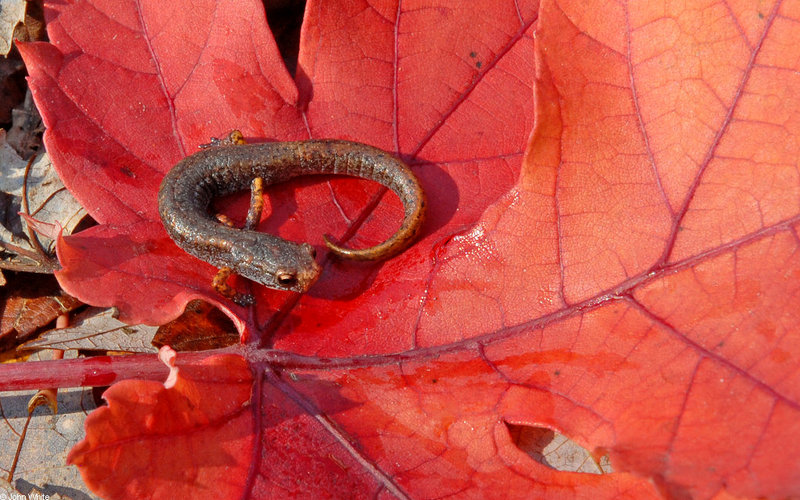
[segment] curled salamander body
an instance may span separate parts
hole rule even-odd
[[[365,249],[349,249],[334,244],[325,236],[325,243],[332,252],[340,257],[357,260],[378,260],[392,257],[407,248],[418,234],[424,221],[426,200],[418,180],[405,164],[385,151],[360,143],[336,140],[310,140],[304,141],[219,146],[205,149],[182,160],[164,177],[158,195],[160,217],[169,235],[183,250],[217,267],[225,268],[271,288],[304,292],[317,280],[321,270],[316,262],[314,248],[307,243],[295,243],[270,234],[244,229],[234,229],[218,222],[207,212],[211,199],[248,188],[254,178],[262,178],[265,185],[280,183],[296,177],[321,174],[354,176],[378,182],[395,192],[404,204],[404,220],[399,230],[384,243]]]

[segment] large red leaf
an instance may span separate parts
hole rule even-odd
[[[469,6],[308,3],[295,85],[283,69],[258,6],[251,4],[157,4],[69,4],[51,11],[51,44],[25,48],[35,94],[49,127],[46,140],[62,176],[102,225],[60,242],[61,284],[87,302],[118,305],[128,319],[161,322],[175,316],[190,297],[218,302],[255,339],[273,335],[275,347],[299,354],[242,350],[257,377],[252,407],[259,447],[242,451],[255,459],[245,481],[231,491],[246,496],[291,494],[526,497],[544,495],[605,496],[800,496],[799,325],[800,118],[800,13],[793,4],[598,4],[547,0],[537,12],[534,6],[471,2]],[[158,227],[154,194],[163,172],[202,142],[233,127],[258,140],[333,136],[367,142],[402,155],[419,174],[431,200],[431,220],[420,243],[382,266],[328,261],[321,281],[302,298],[254,287],[259,303],[252,313],[217,298],[207,285],[214,270],[177,250]],[[366,246],[388,235],[399,217],[399,202],[366,182],[296,182],[273,190],[264,229],[318,245],[323,231],[352,235],[353,246]],[[550,471],[514,446],[505,423],[553,427],[592,450],[606,451],[617,473],[606,477]],[[137,385],[131,383],[116,401],[136,397]],[[151,492],[165,479],[153,473]]]
[[[247,318],[247,313],[214,293],[209,284],[215,270],[178,250],[159,227],[155,196],[163,173],[199,145],[236,127],[257,140],[332,137],[365,141],[406,157],[421,177],[430,198],[439,199],[428,224],[426,243],[383,265],[330,263],[321,281],[292,314],[293,344],[311,334],[318,344],[338,352],[342,335],[365,330],[377,321],[374,304],[406,303],[408,293],[419,297],[431,267],[430,247],[470,224],[513,183],[532,122],[532,27],[536,11],[492,7],[402,15],[396,7],[383,11],[356,6],[309,6],[298,71],[299,97],[268,34],[260,3],[209,4],[205,10],[190,2],[184,7],[193,14],[178,16],[159,5],[112,2],[108,8],[96,3],[52,7],[51,44],[25,51],[31,70],[31,84],[48,125],[46,144],[54,153],[61,177],[102,226],[60,242],[59,257],[65,268],[58,276],[66,290],[93,303],[118,306],[123,319],[157,324],[178,316],[187,300],[201,298],[217,302],[236,318]],[[336,180],[325,183],[298,182],[271,191],[272,213],[261,227],[293,239],[312,242],[322,252],[322,233],[345,235],[357,227],[353,246],[371,245],[391,234],[400,219],[400,202],[389,196],[373,213],[361,214],[370,199],[384,193],[368,182]],[[391,316],[408,334],[383,341],[381,347],[363,337],[343,352],[390,352],[409,347],[414,309],[394,306]],[[255,325],[266,323],[288,296],[259,288]],[[475,33],[457,49],[441,42],[465,33],[464,23]],[[415,33],[395,42],[396,25]],[[351,42],[356,58],[337,45]],[[122,53],[100,59],[94,51]],[[488,33],[483,24],[490,21],[499,29]],[[350,24],[351,34],[338,28]],[[122,30],[118,37],[104,34]]]

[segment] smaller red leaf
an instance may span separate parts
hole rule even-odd
[[[104,498],[171,498],[189,497],[199,489],[213,491],[216,496],[228,498],[241,493],[247,479],[252,457],[251,450],[255,439],[253,417],[250,407],[252,375],[244,359],[234,355],[223,355],[209,358],[195,365],[181,365],[174,385],[168,389],[158,382],[130,380],[121,382],[108,389],[104,396],[109,405],[94,412],[86,419],[86,438],[69,452],[68,463],[78,466],[84,480],[93,491]]]

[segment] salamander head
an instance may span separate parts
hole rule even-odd
[[[260,241],[258,245],[248,247],[238,259],[234,271],[238,274],[271,288],[302,293],[306,292],[319,277],[321,269],[315,260],[315,249],[308,243],[299,244],[261,233],[260,237],[270,237],[270,242]]]

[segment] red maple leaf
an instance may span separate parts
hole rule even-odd
[[[194,446],[199,451],[179,460],[185,475],[160,474],[159,461],[151,458],[148,480],[117,492],[102,487],[132,481],[127,461],[97,475],[103,461],[83,461],[83,475],[92,486],[114,496],[150,494],[174,483],[224,481],[214,426],[240,416],[243,403],[251,413],[230,425],[246,442],[225,495],[251,497],[271,495],[525,497],[800,496],[800,258],[798,254],[800,123],[800,14],[792,4],[604,4],[544,1],[542,5],[470,1],[469,6],[308,2],[296,79],[291,79],[280,60],[258,4],[252,2],[99,4],[77,3],[49,5],[51,43],[25,47],[35,97],[48,125],[46,142],[60,175],[101,225],[60,241],[61,285],[87,303],[118,306],[127,320],[159,323],[175,317],[192,297],[213,301],[236,319],[248,345],[270,343],[277,350],[240,349],[255,377],[248,397],[222,384],[199,398],[127,381],[114,388],[106,418],[141,393],[193,409],[183,432],[215,437],[179,440],[157,422],[144,427],[125,417],[152,458],[155,447]],[[302,298],[253,286],[259,305],[248,311],[218,298],[208,285],[215,270],[176,249],[157,222],[156,191],[164,172],[198,145],[237,127],[253,139],[278,140],[329,137],[359,140],[392,151],[409,162],[429,194],[431,216],[422,239],[402,255],[381,265],[326,260],[322,279]],[[399,219],[399,202],[367,182],[333,179],[290,183],[270,191],[272,210],[261,229],[320,247],[323,232],[349,237],[351,246],[367,246],[389,235]],[[558,430],[591,450],[608,453],[616,473],[600,476],[555,471],[532,460],[513,444],[507,424],[544,426]],[[122,439],[103,444],[126,456]],[[242,216],[243,203],[223,207]],[[99,434],[90,424],[88,443]],[[224,360],[240,372],[240,361]]]

